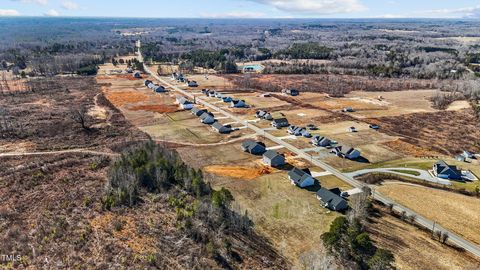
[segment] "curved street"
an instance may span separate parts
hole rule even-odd
[[[453,184],[449,180],[437,178],[432,176],[428,171],[403,167],[398,167],[394,168],[386,168],[364,169],[348,173],[344,173],[352,178],[370,173],[385,173],[394,174],[407,177],[439,184],[451,186]],[[419,173],[419,175],[414,175],[407,172],[403,173],[399,171],[413,171]]]

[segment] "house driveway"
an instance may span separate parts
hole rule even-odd
[[[451,185],[450,181],[446,179],[442,179],[435,177],[431,176],[429,172],[424,170],[401,167],[399,168],[387,168],[367,169],[359,170],[354,172],[348,173],[344,173],[351,177],[355,177],[370,173],[388,173],[417,179],[443,185]],[[414,171],[419,173],[421,175],[417,176],[411,174],[398,172],[398,171]]]

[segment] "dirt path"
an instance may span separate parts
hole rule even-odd
[[[207,144],[196,143],[180,142],[164,140],[156,139],[152,141],[154,141],[158,143],[162,143],[173,144],[183,146],[195,146],[199,147],[204,146],[215,146],[224,145],[240,141],[245,139],[250,138],[255,136],[255,134],[250,134],[252,135],[248,135],[236,138],[228,141],[213,143],[205,143]]]
[[[47,155],[61,154],[70,153],[79,153],[97,155],[102,155],[109,156],[113,157],[121,155],[117,153],[110,153],[108,152],[91,150],[83,148],[78,149],[61,150],[57,151],[51,151],[29,152],[16,152],[0,153],[0,158],[3,157],[9,157],[26,156]]]

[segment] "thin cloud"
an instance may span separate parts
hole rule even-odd
[[[479,6],[469,7],[460,8],[456,9],[443,9],[429,10],[424,12],[424,13],[431,14],[440,14],[450,16],[462,17],[469,18],[480,18],[480,4]]]
[[[53,17],[59,16],[60,15],[59,12],[55,11],[57,10],[51,9],[45,13],[44,12],[44,16]]]
[[[359,0],[246,0],[249,1],[254,2],[266,5],[272,6],[278,10],[291,13],[296,13],[316,15],[324,15],[344,13],[349,13],[366,11],[368,9],[363,5],[361,4]]]
[[[77,2],[69,1],[64,1],[62,4],[62,8],[66,9],[67,10],[78,10],[80,8],[79,4],[75,3]]]
[[[17,10],[11,9],[0,9],[0,16],[19,16],[20,14]]]
[[[11,1],[24,3],[31,4],[35,4],[46,5],[48,4],[48,0],[11,0]]]

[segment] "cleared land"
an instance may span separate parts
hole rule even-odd
[[[480,237],[478,233],[480,230],[480,225],[478,221],[480,210],[480,199],[450,192],[418,186],[394,183],[387,183],[377,188],[378,191],[424,216],[429,219],[434,220],[451,230],[480,245]]]
[[[480,134],[480,122],[475,118],[471,109],[457,111],[445,111],[433,113],[420,113],[410,114],[394,117],[384,117],[373,119],[381,124],[382,132],[391,133],[397,135],[404,136],[406,141],[413,144],[428,150],[438,152],[452,156],[464,150],[469,150],[474,152],[478,151]]]

